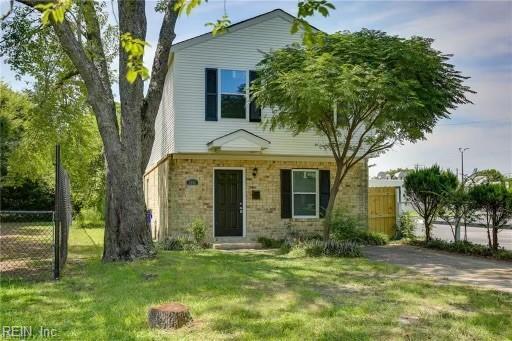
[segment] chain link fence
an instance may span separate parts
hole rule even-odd
[[[51,279],[53,276],[54,254],[54,211],[2,211],[0,215],[1,226],[0,231],[0,277],[7,278]]]
[[[56,146],[55,171],[55,211],[0,211],[0,279],[9,278],[36,279],[60,278],[60,272],[67,261],[69,231],[72,221],[72,212],[70,182],[69,176],[60,163],[60,146]]]
[[[69,177],[66,171],[60,164],[60,160],[59,160],[56,174],[56,178],[55,209],[55,254],[54,277],[59,278],[60,276],[60,272],[66,263],[67,260],[69,231],[72,221],[72,212],[70,186],[70,182]]]

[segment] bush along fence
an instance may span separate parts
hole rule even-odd
[[[56,145],[55,154],[55,211],[0,211],[1,226],[0,231],[0,279],[58,279],[67,259],[67,249],[69,229],[72,221],[72,212],[70,192],[70,182],[66,171],[61,164],[60,153],[60,146]]]

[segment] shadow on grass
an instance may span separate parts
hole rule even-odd
[[[256,339],[276,338],[305,339],[381,339],[411,337],[449,338],[461,327],[473,335],[491,338],[506,338],[511,329],[503,324],[512,317],[512,296],[460,287],[439,286],[415,277],[408,271],[398,267],[371,263],[361,259],[293,258],[267,253],[233,253],[210,251],[195,253],[161,251],[156,259],[128,263],[101,264],[97,246],[72,246],[70,254],[80,256],[72,258],[60,282],[39,284],[9,283],[2,291],[2,305],[9,312],[2,320],[2,324],[33,325],[55,323],[60,335],[85,339],[111,339],[121,340],[167,338],[233,338]],[[194,319],[202,323],[173,333],[161,334],[148,330],[146,322],[147,309],[151,305],[169,301],[178,301],[190,306]],[[417,314],[421,317],[416,324],[401,326],[398,318],[404,314]]]

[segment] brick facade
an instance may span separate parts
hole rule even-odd
[[[216,167],[245,168],[246,208],[246,240],[255,240],[259,237],[283,238],[289,228],[299,231],[315,233],[322,233],[322,219],[281,219],[280,169],[330,169],[332,184],[335,172],[335,162],[315,161],[256,160],[209,159],[193,158],[173,158],[169,157],[148,173],[145,178],[147,207],[153,211],[152,229],[156,238],[160,239],[166,236],[185,231],[188,224],[196,218],[202,218],[208,226],[207,237],[210,241],[214,241],[213,232],[213,172]],[[368,173],[366,161],[362,161],[351,170],[345,179],[336,201],[336,207],[341,208],[367,222]],[[258,200],[253,200],[251,194],[253,190],[259,190],[262,197]],[[198,185],[186,185],[189,179],[197,179]]]

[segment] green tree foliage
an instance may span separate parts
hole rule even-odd
[[[464,95],[472,90],[463,84],[465,79],[449,62],[449,57],[432,48],[432,39],[417,37],[405,39],[378,31],[364,30],[358,32],[340,32],[332,34],[317,33],[313,44],[294,45],[266,54],[259,65],[259,76],[252,89],[259,106],[272,108],[275,114],[266,123],[271,130],[282,127],[290,128],[295,135],[313,129],[325,137],[324,148],[331,150],[337,163],[337,170],[326,215],[329,219],[341,183],[350,169],[361,160],[381,153],[398,143],[405,141],[414,142],[425,138],[440,119],[449,117],[450,110],[461,104],[471,103]],[[328,237],[329,224],[325,224],[324,237]]]
[[[30,102],[27,95],[11,91],[5,84],[0,82],[0,185],[1,189],[0,200],[1,198],[0,207],[3,210],[51,210],[54,203],[53,192],[50,187],[39,179],[28,179],[25,177],[13,177],[8,175],[8,165],[10,157],[19,145],[21,141],[21,137],[23,133],[22,118],[24,113],[32,110],[33,106]]]
[[[427,168],[415,170],[407,175],[404,180],[404,185],[406,190],[406,194],[417,213],[423,218],[425,227],[425,238],[427,242],[431,240],[432,222],[438,215],[443,203],[445,197],[448,193],[452,192],[457,188],[458,184],[457,176],[449,171],[444,171],[437,165],[434,166]]]
[[[486,183],[472,186],[469,191],[469,195],[476,209],[481,211],[486,223],[489,247],[495,250],[499,248],[498,235],[501,228],[507,223],[508,219],[512,218],[512,192],[508,190],[504,184],[500,183]]]
[[[466,187],[460,184],[456,188],[449,190],[443,195],[443,199],[439,213],[439,217],[446,222],[450,226],[454,240],[455,242],[460,241],[460,229],[463,218],[466,222],[472,220],[474,215],[474,209]]]
[[[415,221],[415,217],[411,211],[406,211],[400,215],[399,222],[396,230],[395,239],[399,240],[402,239],[408,239],[412,240],[416,238],[414,232],[416,223]]]
[[[502,183],[506,182],[506,178],[502,173],[495,169],[488,169],[484,170],[476,171],[476,172],[472,174],[470,178],[475,180],[479,178],[483,178],[485,183]]]
[[[11,14],[2,24],[2,38],[0,42],[0,53],[15,73],[17,78],[28,77],[30,88],[22,94],[13,92],[3,85],[3,91],[12,93],[12,98],[25,98],[29,105],[16,113],[12,110],[6,113],[6,119],[17,126],[20,134],[17,138],[17,144],[5,165],[9,166],[9,180],[19,182],[26,178],[36,182],[43,181],[47,187],[54,187],[53,162],[54,145],[59,142],[62,147],[62,161],[70,174],[74,207],[78,209],[82,206],[103,209],[104,187],[104,162],[101,142],[95,120],[87,100],[85,87],[75,67],[61,46],[52,28],[39,23],[39,13],[32,8],[16,6]],[[114,37],[117,31],[114,26],[108,25],[104,5],[98,5],[99,23],[105,36],[107,61],[112,61],[116,53],[117,47]],[[87,50],[92,53],[94,47],[92,42],[86,42]],[[79,18],[78,9],[69,12]]]
[[[21,121],[24,114],[32,109],[32,105],[26,94],[18,94],[13,91],[4,83],[0,82],[0,157],[0,173],[2,176],[2,181],[5,181],[5,177],[7,173],[7,166],[10,155],[19,143],[22,128]]]
[[[1,202],[0,206],[2,210],[12,211],[29,210],[40,210],[49,211],[54,209],[54,191],[41,181],[36,181],[26,178],[14,184],[6,184],[2,183],[1,196]]]
[[[74,97],[68,98],[60,97],[67,92],[58,93],[54,91],[46,92],[40,89],[40,83],[36,82],[34,90],[24,93],[12,91],[7,85],[0,83],[0,121],[2,133],[1,149],[2,153],[2,208],[7,209],[48,209],[47,197],[54,187],[54,168],[53,161],[54,147],[56,143],[62,144],[63,163],[70,173],[74,207],[78,209],[83,206],[100,207],[103,196],[104,181],[102,148],[94,117],[90,113],[84,112],[85,104]],[[37,198],[41,198],[41,205],[37,206]]]

